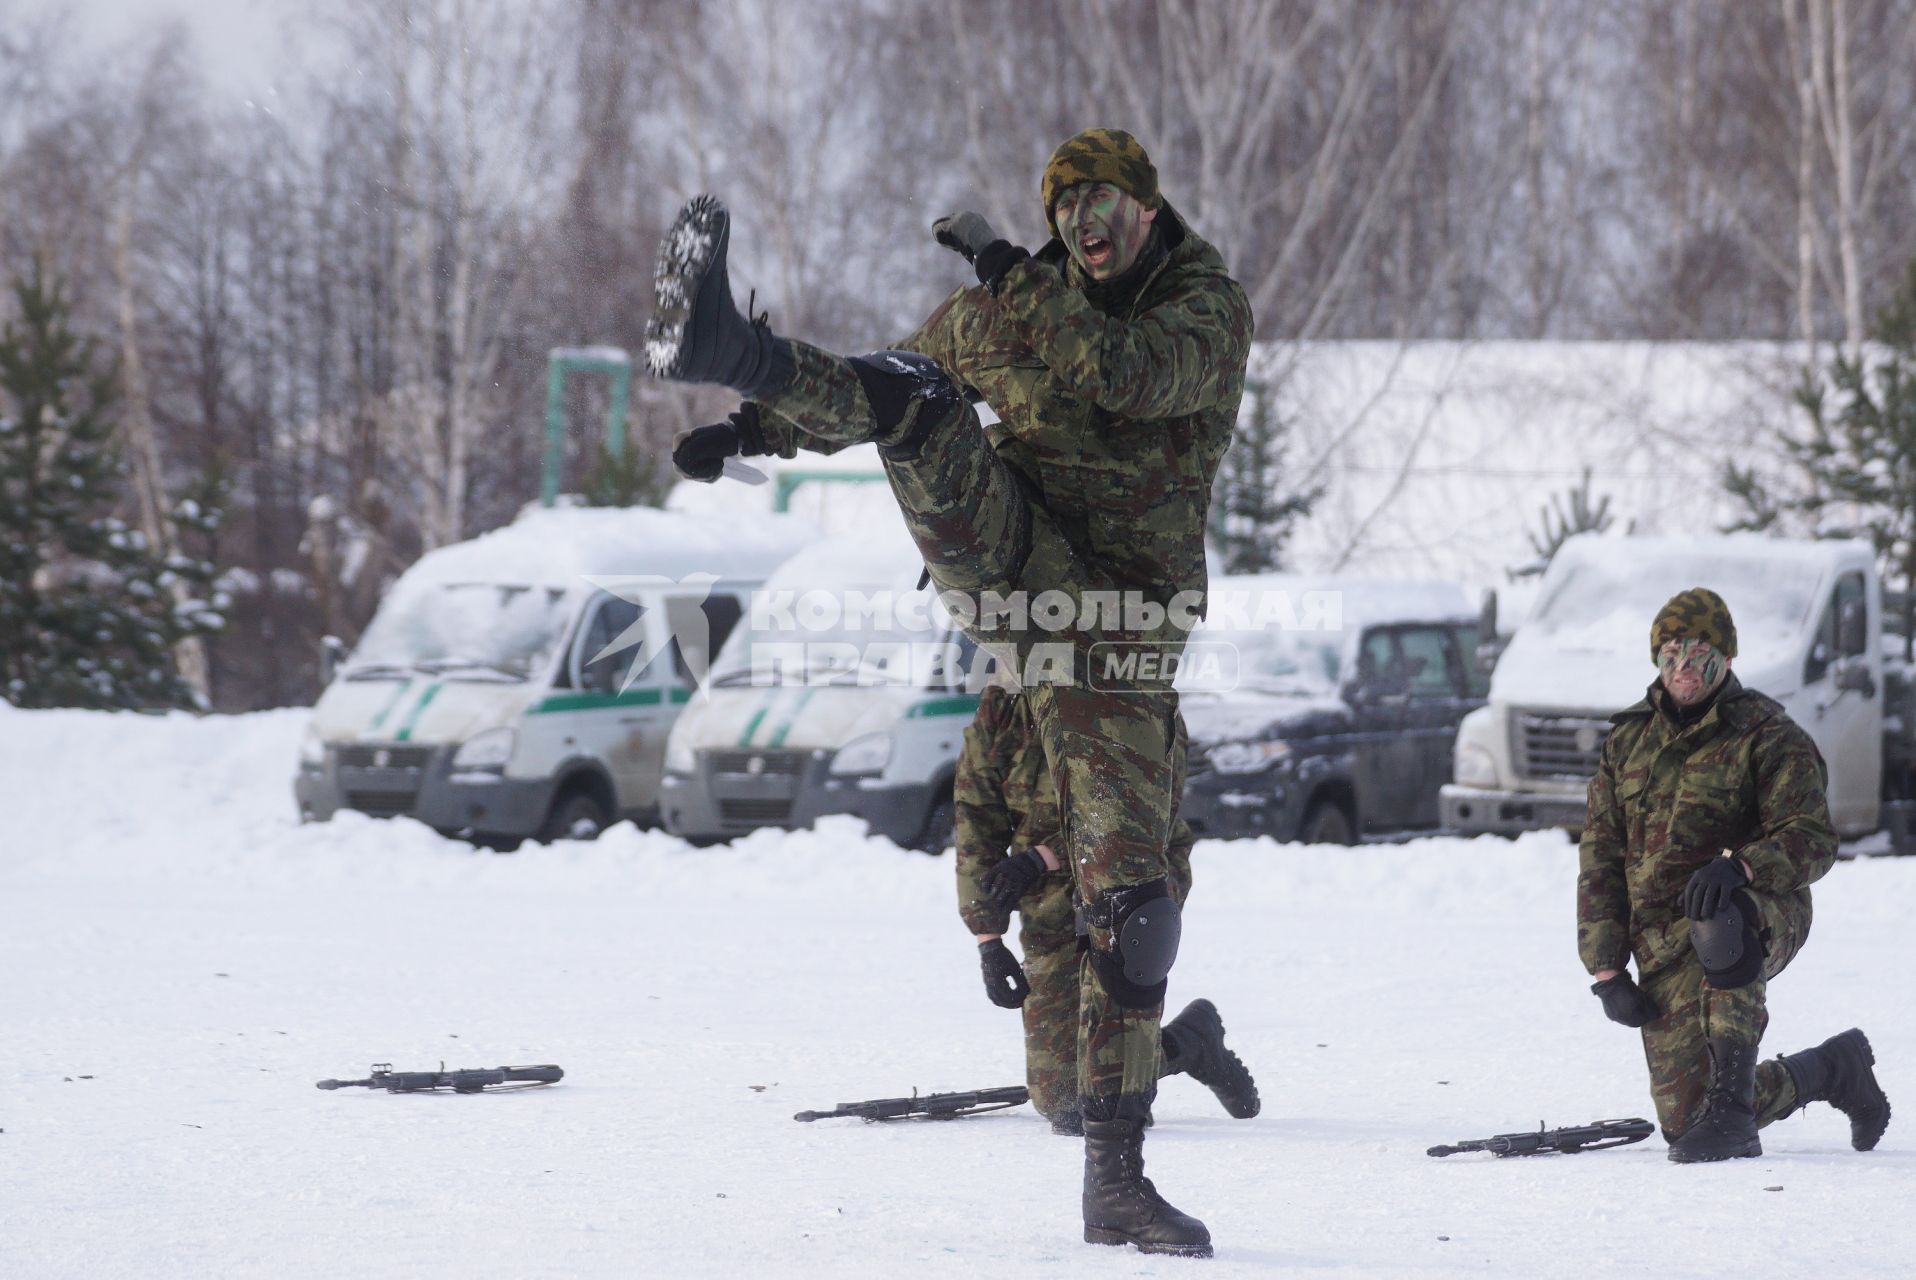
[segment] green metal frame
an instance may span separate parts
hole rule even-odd
[[[555,506],[563,460],[564,428],[564,390],[566,377],[572,373],[604,373],[611,379],[607,424],[607,450],[614,460],[623,460],[626,441],[626,413],[632,366],[627,352],[616,348],[555,348],[549,355],[546,415],[546,439],[541,492],[542,507]]]
[[[882,472],[855,472],[816,469],[812,470],[783,470],[776,475],[776,493],[774,501],[774,511],[781,513],[788,512],[791,495],[800,485],[809,481],[861,483],[879,482],[886,479]]]

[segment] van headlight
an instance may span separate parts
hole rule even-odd
[[[684,776],[690,776],[696,772],[696,753],[687,735],[672,734],[668,738],[662,769],[667,773]]]
[[[478,770],[502,772],[513,752],[516,741],[516,731],[509,727],[499,727],[484,731],[465,741],[457,750],[451,762],[454,770]]]
[[[893,744],[890,732],[878,732],[856,738],[837,752],[830,767],[830,773],[837,776],[856,775],[874,775],[882,772],[891,758]]]
[[[315,726],[309,723],[302,737],[299,753],[300,764],[316,768],[323,767],[326,757],[326,745]]]
[[[1453,781],[1459,785],[1483,788],[1494,787],[1497,783],[1496,763],[1492,753],[1483,746],[1459,741],[1454,754]]]
[[[1281,740],[1247,742],[1225,742],[1209,748],[1206,754],[1211,766],[1222,774],[1246,774],[1265,770],[1288,758],[1292,749],[1288,742]]]

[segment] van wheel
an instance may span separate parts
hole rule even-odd
[[[572,790],[562,794],[556,801],[537,837],[540,842],[547,843],[560,839],[592,840],[597,838],[609,824],[610,818],[596,798],[585,790]]]
[[[928,812],[924,826],[918,839],[912,847],[918,851],[934,856],[940,856],[953,844],[955,836],[955,811],[952,799],[946,796],[934,803]]]
[[[1354,844],[1353,824],[1348,814],[1335,801],[1325,799],[1313,801],[1300,826],[1298,838],[1302,843],[1348,845]]]

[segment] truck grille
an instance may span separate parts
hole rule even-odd
[[[1603,742],[1611,727],[1609,720],[1523,711],[1512,712],[1513,761],[1518,776],[1524,779],[1586,781],[1597,772]]]
[[[423,769],[429,762],[434,749],[431,745],[419,746],[353,743],[335,747],[337,763],[341,766],[351,768]]]
[[[795,777],[803,773],[808,756],[807,752],[791,751],[741,751],[727,750],[705,752],[713,774],[720,775],[761,776],[772,777]]]
[[[376,818],[387,818],[406,815],[412,812],[417,796],[417,791],[393,791],[349,790],[344,793],[345,806]]]
[[[760,825],[776,824],[789,819],[793,802],[789,799],[765,799],[721,798],[718,802],[719,816],[725,823],[750,823]]]

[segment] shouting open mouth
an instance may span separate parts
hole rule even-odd
[[[1094,235],[1080,235],[1079,242],[1081,257],[1086,267],[1095,273],[1110,264],[1115,254],[1115,248],[1110,240]]]

